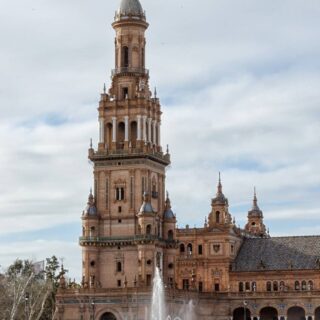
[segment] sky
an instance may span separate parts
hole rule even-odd
[[[320,13],[320,2],[316,0],[160,0],[141,0],[150,26],[147,32],[146,64],[150,71],[152,88],[156,86],[163,110],[162,133],[163,145],[169,144],[173,163],[167,171],[167,186],[179,226],[203,226],[205,217],[210,211],[210,199],[215,195],[219,170],[222,175],[223,190],[229,201],[231,214],[236,218],[237,223],[244,227],[247,213],[252,204],[254,185],[257,189],[259,204],[264,213],[264,220],[272,236],[320,234]],[[54,254],[63,260],[71,278],[81,279],[81,252],[77,242],[81,231],[81,216],[92,182],[92,168],[87,158],[90,137],[97,146],[98,132],[97,109],[103,84],[110,85],[110,71],[114,66],[114,33],[111,24],[120,0],[1,0],[0,5],[0,247],[0,264],[3,270],[17,258],[39,261]]]

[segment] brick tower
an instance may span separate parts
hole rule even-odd
[[[89,158],[94,166],[94,193],[89,195],[88,204],[82,215],[83,234],[80,240],[83,256],[83,286],[90,288],[123,288],[151,286],[154,269],[156,265],[163,271],[165,280],[172,283],[174,276],[174,268],[164,268],[164,265],[174,266],[175,215],[170,214],[170,200],[165,198],[165,169],[170,163],[170,154],[162,152],[160,136],[161,114],[160,103],[155,91],[153,96],[149,87],[149,72],[145,67],[146,42],[145,33],[148,26],[144,12],[138,0],[123,0],[112,24],[116,34],[115,41],[115,68],[112,72],[112,81],[110,89],[102,93],[99,105],[99,142],[97,150],[89,148]]]

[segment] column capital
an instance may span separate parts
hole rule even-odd
[[[138,115],[136,116],[138,120],[141,120],[142,116],[140,115]]]

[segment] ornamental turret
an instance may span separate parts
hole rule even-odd
[[[259,208],[258,203],[256,192],[256,188],[254,188],[254,193],[253,202],[251,210],[248,211],[248,221],[245,227],[245,230],[253,235],[260,237],[266,237],[267,235],[266,228],[263,222],[263,213],[261,209]]]

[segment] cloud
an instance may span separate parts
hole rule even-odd
[[[318,232],[317,226],[297,226],[311,220],[318,226],[320,176],[318,164],[320,160],[320,113],[319,104],[320,62],[319,23],[320,4],[286,0],[276,5],[269,1],[189,0],[142,1],[150,26],[147,33],[147,64],[151,72],[151,86],[156,86],[163,105],[163,144],[170,144],[173,164],[167,173],[167,186],[180,224],[202,225],[210,209],[210,199],[215,194],[218,171],[222,171],[224,191],[230,202],[230,210],[242,224],[251,205],[253,185],[257,186],[260,205],[264,212],[266,221],[275,234],[298,234]],[[14,0],[0,3],[0,36],[2,40],[0,71],[0,209],[0,233],[14,240],[0,247],[3,264],[11,262],[18,255],[46,257],[48,252],[67,256],[77,244],[49,240],[42,234],[25,246],[13,239],[59,226],[64,232],[70,223],[78,223],[92,182],[92,168],[87,161],[87,150],[90,137],[96,142],[98,133],[97,110],[99,96],[104,82],[109,86],[114,57],[114,33],[110,25],[118,2],[97,0],[94,4],[83,0],[57,1],[26,0],[22,3]],[[77,255],[70,263],[75,276],[79,277],[81,260]],[[70,230],[70,237],[76,241],[79,235],[77,230]],[[63,250],[70,245],[70,251]]]

